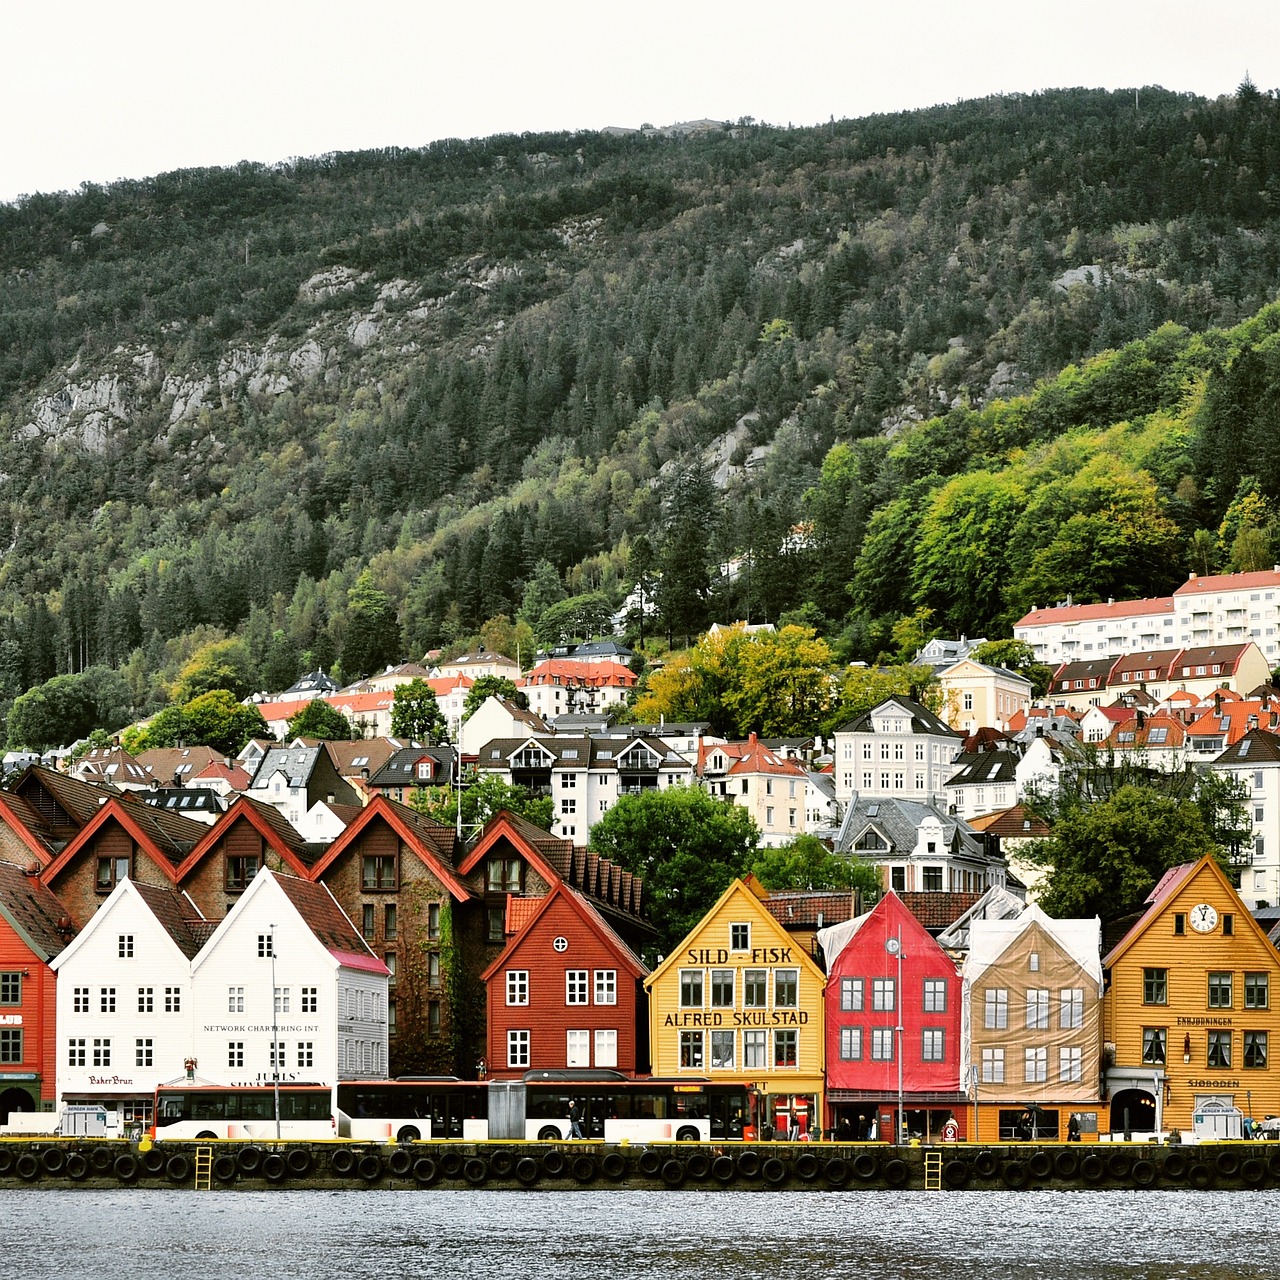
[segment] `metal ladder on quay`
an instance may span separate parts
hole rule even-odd
[[[212,1184],[212,1148],[205,1146],[196,1148],[195,1159],[195,1177],[194,1186],[196,1190],[211,1190]]]
[[[924,1190],[941,1190],[943,1186],[942,1179],[943,1156],[941,1152],[931,1151],[925,1153],[924,1168]]]

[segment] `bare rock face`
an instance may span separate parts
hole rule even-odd
[[[335,266],[314,275],[300,286],[298,292],[299,300],[305,302],[318,302],[345,292],[352,292],[358,284],[370,278],[367,273],[360,273],[351,268],[343,266]]]

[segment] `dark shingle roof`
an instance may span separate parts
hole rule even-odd
[[[19,934],[25,943],[46,961],[58,954],[74,934],[74,929],[67,924],[60,927],[59,921],[69,921],[69,916],[59,899],[34,876],[28,876],[22,867],[8,862],[0,862],[0,913]]]
[[[370,948],[340,907],[327,886],[274,872],[275,879],[289,900],[318,939],[328,950],[360,955],[372,955]]]
[[[188,959],[193,959],[217,923],[202,918],[186,894],[178,890],[159,887],[133,881],[133,887]]]
[[[900,707],[910,715],[911,733],[925,734],[961,739],[964,735],[953,729],[932,712],[915,700],[902,696],[894,696],[884,700],[875,707],[856,717],[837,731],[842,732],[874,732],[874,717],[883,708],[891,704]]]

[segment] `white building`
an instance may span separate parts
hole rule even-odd
[[[155,1085],[181,1075],[192,1050],[191,963],[212,927],[185,894],[123,879],[70,944],[50,962],[57,975],[57,1051],[56,1088],[60,1104],[97,1104],[118,1115],[121,1124],[149,1124]]]
[[[1228,747],[1211,765],[1214,771],[1235,779],[1244,787],[1245,805],[1251,821],[1251,832],[1240,851],[1240,895],[1252,907],[1280,905],[1280,736],[1263,728],[1252,728],[1236,743]]]
[[[201,1079],[223,1085],[271,1082],[277,1071],[282,1079],[331,1083],[343,1074],[384,1075],[387,1067],[387,967],[370,950],[325,886],[263,869],[220,924],[204,919],[186,894],[122,880],[84,928],[51,965],[58,974],[58,1095],[61,1104],[94,1103],[118,1114],[122,1123],[148,1123],[156,1085],[183,1076],[190,1061]]]
[[[954,771],[953,766],[964,737],[919,703],[905,697],[893,696],[836,731],[834,768],[837,801],[843,810],[855,799],[896,797],[941,806],[946,805],[946,784]]]

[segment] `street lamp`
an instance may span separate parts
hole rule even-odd
[[[276,954],[274,942],[274,923],[269,925],[269,949],[271,965],[272,1005],[272,1034],[271,1059],[273,1070],[273,1093],[276,1142],[281,1141],[280,1080],[279,1074],[280,1062],[280,1048],[278,1036],[278,1011],[279,1003],[278,988],[276,984]]]
[[[898,1105],[897,1122],[895,1126],[895,1145],[901,1145],[903,1130],[905,1126],[903,1075],[903,1037],[902,1006],[903,1002],[902,981],[902,950],[901,927],[899,924],[897,935],[886,939],[885,950],[897,959],[897,979],[895,989],[895,1007],[897,1016],[896,1031],[896,1047],[898,1086]]]

